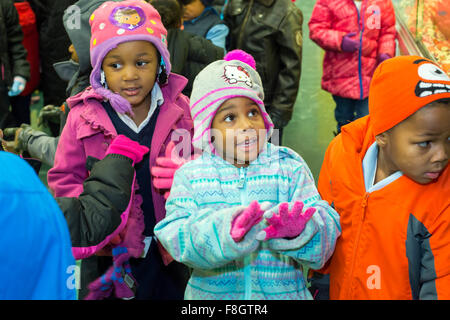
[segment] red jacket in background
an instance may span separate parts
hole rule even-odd
[[[368,95],[370,82],[374,71],[378,63],[378,59],[381,53],[385,53],[393,57],[395,53],[395,40],[396,36],[395,19],[395,13],[391,0],[362,0],[361,10],[359,12],[353,0],[318,0],[314,8],[309,24],[310,38],[326,51],[323,66],[322,88],[334,95],[346,98],[357,99],[365,99]],[[358,33],[353,39],[360,39],[362,49],[350,53],[342,51],[341,46],[343,37],[350,32]]]
[[[24,36],[22,44],[27,51],[27,60],[30,65],[30,77],[23,92],[19,95],[24,96],[31,94],[37,87],[40,81],[39,54],[39,44],[38,42],[39,38],[36,25],[36,16],[27,0],[23,2],[15,2],[14,4],[17,10],[19,16],[19,20]]]

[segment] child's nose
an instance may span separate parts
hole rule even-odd
[[[251,129],[254,129],[254,125],[252,121],[247,117],[242,117],[240,123],[240,129],[244,131]]]
[[[448,143],[443,143],[445,144],[438,144],[436,147],[435,153],[434,153],[432,158],[432,162],[438,162],[447,163],[450,158],[450,148],[448,145]]]
[[[137,73],[135,72],[135,68],[131,67],[125,67],[122,74],[122,79],[125,81],[136,80],[137,78]]]

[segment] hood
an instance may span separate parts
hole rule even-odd
[[[375,137],[373,133],[373,130],[370,119],[370,116],[366,116],[356,120],[346,125],[341,128],[341,133],[334,139],[341,139],[345,151],[350,154],[356,153],[361,155],[362,159],[368,149],[373,143],[375,141]]]
[[[63,23],[67,33],[77,53],[79,60],[79,71],[80,75],[90,71],[91,67],[90,60],[90,48],[91,28],[89,24],[89,19],[92,13],[102,4],[107,0],[80,0],[66,9],[63,16]],[[121,2],[117,0],[111,0],[115,2]]]

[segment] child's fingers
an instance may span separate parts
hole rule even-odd
[[[166,148],[165,153],[165,157],[171,159],[172,157],[172,152],[175,146],[175,143],[172,141],[170,141]]]
[[[260,206],[258,202],[255,200],[253,200],[250,204],[248,208],[250,211],[255,212],[259,211],[260,210]]]
[[[304,217],[305,221],[308,221],[313,215],[316,211],[316,208],[309,208],[301,215]]]
[[[279,215],[282,221],[283,220],[287,220],[289,216],[289,208],[288,203],[282,203],[279,208]]]
[[[174,168],[167,168],[155,166],[151,168],[151,172],[152,176],[158,177],[169,178],[173,178],[176,171],[176,169]]]
[[[166,157],[158,157],[156,160],[156,164],[162,167],[167,168],[178,168],[179,166],[178,164],[173,161],[173,159]]]
[[[173,179],[171,178],[154,178],[153,180],[153,184],[155,188],[160,189],[170,189],[172,185],[173,181]]]
[[[292,217],[296,219],[297,218],[299,217],[303,210],[304,205],[303,202],[299,201],[296,201],[293,206],[292,211],[291,209],[292,214]]]
[[[244,229],[238,228],[240,229],[233,229],[232,233],[231,234],[232,239],[236,242],[240,242],[242,240],[246,233]]]

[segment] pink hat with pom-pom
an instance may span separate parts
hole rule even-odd
[[[171,67],[170,62],[170,55],[167,46],[167,31],[163,25],[159,14],[154,7],[142,0],[127,0],[118,2],[112,1],[107,1],[94,11],[90,18],[91,33],[90,48],[91,64],[93,68],[90,77],[90,82],[94,90],[108,100],[116,111],[121,113],[132,112],[131,105],[126,99],[104,87],[101,82],[101,70],[103,59],[109,52],[120,44],[125,42],[142,40],[151,42],[156,48],[160,54],[165,68],[166,75],[169,75]]]
[[[249,54],[241,50],[233,50],[226,55],[223,60],[218,60],[213,62],[204,68],[196,77],[194,81],[190,101],[191,115],[194,122],[194,134],[192,142],[195,148],[211,152],[210,132],[212,120],[220,106],[226,101],[232,98],[239,97],[247,97],[254,101],[260,108],[264,121],[267,132],[267,140],[272,135],[273,129],[273,123],[265,109],[263,100],[264,96],[263,86],[259,75],[256,69],[255,59]]]

